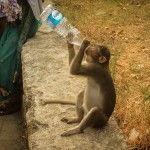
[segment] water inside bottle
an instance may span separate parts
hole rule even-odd
[[[83,33],[82,35],[80,31],[79,31],[74,27],[72,27],[69,32],[68,36],[66,37],[68,41],[69,42],[78,46],[80,46],[82,43],[84,39]]]
[[[80,33],[79,33],[74,36],[72,41],[70,42],[73,44],[78,45],[76,46],[81,46],[82,43],[84,39],[84,36]]]
[[[61,21],[57,26],[55,30],[58,34],[64,37],[66,37],[67,36],[69,31],[72,27],[71,26],[65,17],[61,20]]]
[[[57,10],[53,8],[49,5],[48,5],[42,13],[41,15],[41,19],[53,29],[60,35],[64,37],[64,38],[68,38],[68,33],[70,33],[71,32],[73,36],[71,37],[73,38],[66,39],[71,43],[79,46],[81,45],[84,38],[84,37],[76,28],[72,26],[68,20]]]

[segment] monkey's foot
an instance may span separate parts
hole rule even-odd
[[[66,122],[67,124],[74,123],[78,123],[79,121],[80,120],[76,117],[69,117],[71,118],[67,117],[65,117],[61,119],[62,122]]]
[[[75,128],[70,129],[61,134],[61,136],[66,137],[64,136],[69,136],[74,134],[83,133],[83,132],[79,127],[75,127]]]

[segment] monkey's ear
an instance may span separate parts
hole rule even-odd
[[[104,56],[100,56],[102,57],[99,57],[99,63],[105,63],[107,60],[108,59]]]

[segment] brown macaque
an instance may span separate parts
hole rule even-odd
[[[96,128],[105,126],[113,112],[115,106],[116,100],[116,94],[114,85],[109,69],[110,52],[108,48],[106,46],[100,45],[90,46],[90,42],[86,40],[84,40],[77,54],[75,55],[74,45],[67,42],[68,44],[69,60],[70,69],[70,73],[74,75],[78,75],[87,77],[87,85],[85,89],[78,94],[76,103],[69,101],[55,100],[51,100],[42,102],[42,105],[51,104],[67,104],[76,105],[77,117],[69,117],[71,118],[65,117],[60,120],[69,124],[70,123],[79,123],[77,126],[64,132],[61,136],[68,136],[73,134],[82,133],[85,128],[90,127],[94,127]],[[82,63],[84,55],[87,63],[85,64]],[[69,38],[72,38],[72,35],[69,35]]]
[[[116,94],[114,85],[109,69],[110,52],[108,48],[106,46],[100,45],[90,46],[89,47],[90,43],[88,40],[84,40],[79,50],[75,56],[74,46],[68,42],[69,59],[70,69],[70,73],[74,75],[78,75],[87,77],[87,85],[85,89],[78,94],[77,99],[76,109],[77,111],[77,117],[72,117],[68,118],[66,117],[62,118],[63,123],[64,122],[71,123],[79,123],[77,126],[64,132],[61,136],[67,136],[79,133],[82,133],[85,128],[90,127],[94,127],[96,128],[105,126],[107,123],[114,110],[115,105],[116,101]],[[84,55],[86,56],[86,64],[82,63]]]

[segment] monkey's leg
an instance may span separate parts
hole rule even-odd
[[[100,128],[106,125],[109,119],[109,117],[104,114],[102,109],[99,108],[99,109],[98,113],[96,113],[94,114],[94,118],[97,118],[93,120],[91,126],[91,127],[96,128]]]
[[[66,122],[69,124],[70,123],[75,123],[79,122],[83,119],[84,113],[82,106],[83,103],[84,91],[83,91],[79,93],[77,97],[76,112],[77,110],[77,117],[65,117],[61,119],[61,121]]]
[[[67,136],[79,133],[82,133],[84,129],[91,125],[94,119],[95,121],[96,117],[95,119],[94,116],[97,112],[98,114],[98,108],[96,107],[94,107],[90,109],[90,110],[83,119],[80,123],[79,125],[74,128],[70,129],[66,131],[62,134],[60,135],[63,136]]]

